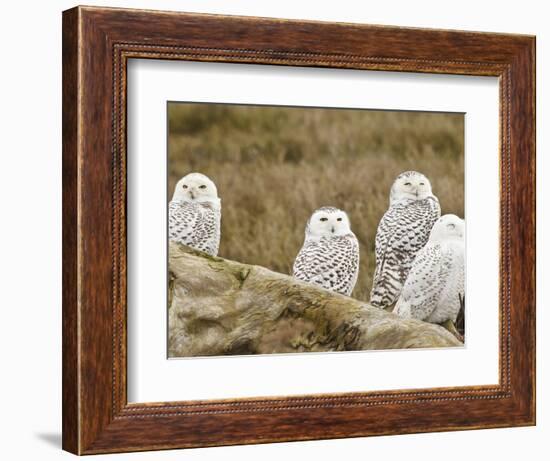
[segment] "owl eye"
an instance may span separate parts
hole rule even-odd
[[[341,218],[337,218],[337,221],[342,221],[342,218],[340,217]]]
[[[323,217],[319,219],[321,220],[319,221],[326,221],[329,219],[325,217]]]
[[[182,187],[184,188],[182,189],[187,189],[188,187],[188,186],[184,184]]]
[[[206,187],[206,185],[200,185],[199,188],[201,189],[205,189]]]
[[[425,184],[426,183],[422,182],[418,184],[421,186],[424,186]]]
[[[411,182],[405,182],[404,185],[406,186],[410,186],[411,184]]]

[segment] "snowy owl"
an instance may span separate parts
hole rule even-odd
[[[443,216],[435,223],[426,246],[419,251],[413,263],[394,312],[405,318],[413,318],[433,323],[443,324],[453,332],[453,325],[464,302],[464,277],[465,255],[464,235],[465,225],[463,220],[452,214]]]
[[[389,208],[385,213],[378,226],[375,242],[376,264],[370,301],[372,305],[383,308],[389,307],[396,302],[406,279],[413,260],[417,253],[427,243],[432,227],[440,216],[440,208],[438,199],[433,195],[430,182],[424,175],[413,171],[407,171],[398,176],[391,187]]]
[[[359,246],[357,238],[351,230],[348,216],[345,212],[333,207],[323,207],[316,210],[310,218],[306,226],[304,243],[294,262],[293,271],[293,276],[300,280],[313,283],[329,290],[349,296],[353,289],[357,280],[359,265]]]
[[[220,238],[221,204],[215,184],[206,176],[200,173],[190,173],[177,182],[172,199],[169,204],[169,239],[185,244],[191,247],[205,252],[213,256],[217,256]]]

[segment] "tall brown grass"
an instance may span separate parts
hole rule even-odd
[[[443,213],[464,214],[464,116],[459,114],[336,109],[269,107],[212,104],[170,103],[168,109],[169,121],[168,178],[169,198],[177,180],[189,172],[196,171],[206,174],[216,183],[222,202],[222,224],[220,256],[247,263],[260,265],[290,275],[294,259],[303,242],[306,221],[314,210],[322,206],[335,206],[346,211],[350,217],[352,229],[359,239],[361,251],[360,274],[352,296],[368,302],[374,268],[374,243],[377,226],[388,205],[390,188],[396,176],[406,170],[420,171],[430,178],[434,193],[439,197]]]

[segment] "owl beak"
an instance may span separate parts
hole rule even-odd
[[[334,233],[335,232],[335,228],[333,225],[331,228],[331,233]]]
[[[193,191],[189,191],[189,194],[192,200],[196,199],[195,198],[195,195]]]

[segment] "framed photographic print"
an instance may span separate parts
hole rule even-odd
[[[535,38],[528,36],[87,7],[77,7],[63,13],[63,449],[85,454],[530,425],[535,424]]]

